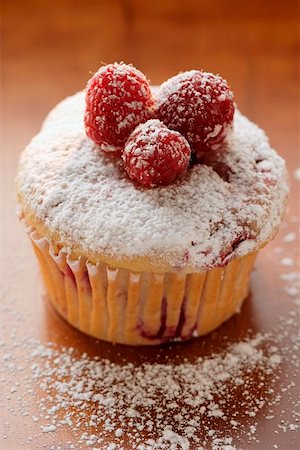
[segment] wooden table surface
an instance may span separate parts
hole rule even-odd
[[[282,273],[297,273],[299,235],[291,241],[283,237],[290,233],[297,233],[299,210],[299,183],[294,172],[299,165],[299,2],[293,1],[187,0],[183,1],[109,0],[88,1],[70,0],[3,0],[2,80],[1,207],[1,230],[0,357],[19,351],[21,359],[26,357],[19,342],[25,336],[31,336],[44,343],[50,340],[59,345],[73,346],[81,352],[114,359],[116,354],[138,365],[141,360],[154,361],[168,356],[170,361],[204,355],[218,350],[226,335],[231,342],[238,342],[246,329],[251,329],[253,333],[275,330],[279,320],[290,325],[299,297],[297,284],[287,294],[287,282],[281,279]],[[286,160],[290,175],[291,191],[288,213],[277,237],[260,255],[252,279],[251,294],[240,314],[222,326],[218,333],[189,343],[156,349],[133,349],[101,343],[78,333],[61,320],[47,303],[30,246],[15,216],[14,191],[14,178],[20,153],[31,137],[37,132],[46,113],[62,98],[83,88],[91,71],[95,71],[102,62],[117,61],[131,62],[146,73],[154,85],[179,71],[197,68],[219,73],[228,80],[234,92],[237,104],[241,111],[267,131],[272,144]],[[4,372],[2,363],[0,370],[0,446],[2,450],[67,448],[64,443],[75,439],[70,428],[63,427],[54,435],[41,433],[40,426],[31,420],[36,407],[34,397],[27,405],[28,414],[20,413],[18,396],[11,392],[12,377],[22,386],[24,372]],[[267,420],[263,409],[256,421],[256,439],[242,439],[239,429],[230,432],[237,449],[277,449],[290,450],[297,449],[295,399],[300,390],[296,385],[273,408],[273,420]],[[297,383],[297,376],[289,357],[283,359],[273,395],[285,392],[287,378]],[[287,324],[287,353],[292,356],[294,343]],[[134,446],[125,439],[124,449]],[[242,424],[248,423],[250,417],[243,417]]]

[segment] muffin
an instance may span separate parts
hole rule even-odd
[[[284,160],[270,147],[266,134],[235,109],[233,125],[222,142],[222,148],[209,153],[198,153],[200,163],[195,163],[171,183],[150,188],[139,185],[128,177],[121,158],[100,150],[101,142],[96,143],[87,137],[84,119],[86,105],[84,92],[80,92],[59,103],[47,117],[38,135],[34,137],[21,156],[17,177],[17,195],[21,220],[33,245],[50,299],[55,308],[70,324],[84,332],[103,340],[130,345],[155,345],[175,339],[185,339],[210,333],[239,310],[248,293],[249,278],[257,254],[276,234],[285,210],[288,190]]]

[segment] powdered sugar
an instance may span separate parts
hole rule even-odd
[[[222,128],[223,127],[219,124],[216,124],[218,125],[215,125],[213,131],[207,134],[206,139],[207,140],[211,138],[213,138],[217,136],[220,132]]]
[[[78,246],[87,254],[103,253],[121,260],[126,258],[155,257],[175,270],[195,271],[220,264],[224,253],[241,256],[247,253],[249,246],[244,243],[244,250],[240,245],[230,246],[234,242],[251,242],[251,248],[256,249],[272,237],[280,222],[284,211],[288,188],[285,179],[285,168],[283,160],[271,149],[263,132],[237,112],[235,116],[234,130],[228,138],[227,147],[221,154],[221,158],[232,170],[229,183],[222,180],[212,168],[205,165],[194,165],[183,178],[169,186],[148,190],[136,187],[125,173],[120,162],[102,153],[85,135],[83,124],[84,104],[83,92],[65,100],[51,112],[40,133],[32,141],[22,155],[17,182],[21,202],[24,209],[33,212],[37,218],[45,223],[50,235],[57,233],[63,246],[69,251]],[[267,162],[262,168],[258,166],[263,160]]]
[[[290,266],[290,267],[294,265],[294,260],[292,258],[288,257],[285,257],[281,259],[280,263],[284,266]]]
[[[294,171],[294,177],[296,180],[300,180],[300,167],[298,168]]]
[[[279,353],[278,344],[283,338],[281,327],[292,329],[296,326],[295,315],[291,313],[290,320],[280,326],[274,333],[256,334],[227,345],[224,350],[206,357],[199,356],[192,360],[134,364],[125,360],[114,362],[99,356],[90,357],[85,353],[80,354],[75,348],[58,346],[50,342],[44,344],[28,335],[18,342],[18,347],[26,357],[20,363],[14,349],[9,358],[2,355],[0,373],[6,373],[6,377],[0,377],[0,382],[6,384],[16,370],[20,373],[30,370],[31,374],[27,375],[22,386],[24,406],[29,400],[37,403],[37,414],[31,418],[33,423],[37,423],[42,433],[52,435],[62,429],[73,429],[73,439],[64,448],[99,448],[151,450],[165,449],[184,450],[212,448],[216,450],[237,449],[230,434],[238,427],[240,439],[256,440],[257,421],[241,424],[243,415],[254,417],[263,410],[269,416],[273,406],[279,403],[281,395],[274,396],[274,388],[278,382],[278,372],[285,356]],[[283,431],[293,431],[298,427],[295,414],[295,423],[280,424]],[[294,349],[299,349],[299,339],[294,335]],[[229,407],[238,397],[239,408]],[[282,387],[282,393],[296,385],[290,382],[288,387]],[[257,390],[257,394],[254,398],[248,391]],[[22,414],[29,414],[23,406]]]
[[[287,234],[283,237],[283,241],[286,243],[289,243],[295,241],[297,237],[296,233],[295,232],[291,232]]]
[[[47,426],[42,426],[41,428],[42,432],[47,433],[56,431],[57,427],[54,425],[45,425]]]
[[[296,272],[292,271],[294,272],[289,272],[282,274],[280,278],[287,283],[284,287],[285,292],[286,291],[288,295],[296,300],[298,296],[298,303],[299,305],[300,284],[300,271]]]

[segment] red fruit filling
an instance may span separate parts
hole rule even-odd
[[[187,72],[181,73],[171,78],[161,85],[160,89],[157,95],[157,102],[156,117],[164,123],[171,129],[178,131],[188,140],[194,152],[205,152],[211,149],[217,148],[224,141],[225,137],[233,122],[234,111],[233,94],[224,79],[217,75],[196,70],[192,70]]]
[[[230,178],[234,173],[232,169],[222,160],[222,152],[216,151],[201,153],[201,157],[199,153],[194,153],[192,158],[194,164],[198,163],[206,165],[212,167],[215,172],[226,182],[230,182]]]
[[[146,121],[153,116],[154,103],[149,84],[145,76],[138,70],[132,66],[121,63],[114,63],[100,68],[87,83],[86,92],[86,107],[84,120],[87,136],[92,139],[95,143],[100,144],[102,149],[106,151],[119,151],[124,145],[130,134],[137,125]]]
[[[233,253],[240,244],[245,241],[254,239],[250,232],[244,231],[233,240],[231,244],[228,245],[226,250],[224,250],[220,257],[221,262],[218,266],[223,267],[231,261],[233,257]]]
[[[175,180],[180,174],[184,173],[188,166],[190,160],[191,152],[189,144],[185,138],[177,132],[170,130],[162,123],[158,120],[148,120],[145,124],[139,125],[136,129],[130,136],[125,146],[122,156],[125,168],[130,178],[135,180],[145,187],[151,187],[168,184]]]

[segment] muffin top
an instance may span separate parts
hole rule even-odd
[[[282,158],[271,148],[264,132],[236,110],[233,129],[228,136],[221,152],[214,158],[207,158],[206,164],[194,164],[184,175],[168,186],[146,189],[137,185],[126,175],[121,160],[100,150],[99,146],[86,137],[83,120],[85,106],[84,93],[80,92],[58,104],[46,119],[39,134],[34,137],[21,156],[17,180],[18,198],[25,221],[36,228],[53,243],[75,257],[84,256],[92,262],[104,261],[112,266],[128,268],[132,270],[177,271],[189,273],[227,264],[233,258],[243,256],[256,250],[270,240],[277,230],[285,209],[288,191],[285,164]]]

